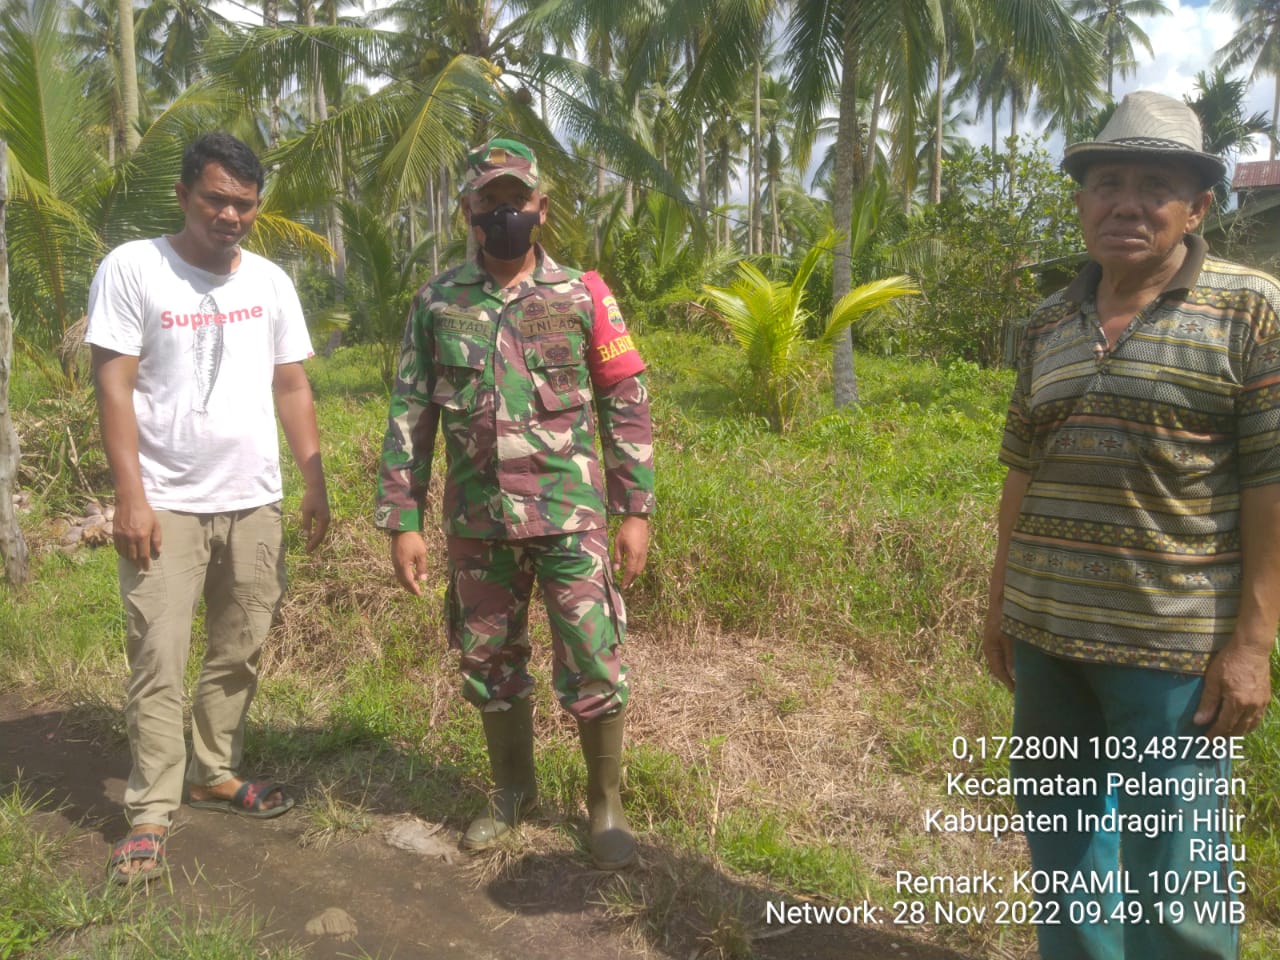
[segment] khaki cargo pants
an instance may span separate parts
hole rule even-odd
[[[259,654],[285,589],[281,509],[279,502],[241,512],[206,514],[156,511],[162,537],[161,553],[146,572],[121,557],[117,564],[127,623],[127,654],[130,670],[125,711],[133,763],[125,794],[125,811],[130,823],[166,825],[181,802],[186,758],[183,717],[184,677],[189,653],[192,622],[201,596],[205,597],[207,646],[192,705],[192,756],[184,778],[197,785],[219,784],[235,775],[241,759],[245,719],[256,688]]]

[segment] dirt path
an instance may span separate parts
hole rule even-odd
[[[688,943],[631,945],[621,924],[607,917],[596,899],[602,875],[579,863],[537,862],[513,879],[480,884],[462,857],[454,863],[389,847],[383,836],[395,818],[386,818],[369,836],[321,850],[298,845],[307,820],[295,813],[264,823],[184,807],[177,817],[167,849],[173,892],[153,883],[152,895],[215,909],[252,909],[270,935],[308,945],[308,957],[321,960],[367,956],[400,960],[510,960],[560,960],[569,955],[595,959],[698,956]],[[76,730],[62,707],[30,705],[20,695],[0,695],[0,788],[20,778],[49,809],[60,808],[49,820],[50,828],[72,832],[71,865],[87,879],[100,881],[111,843],[126,831],[120,805],[129,764],[127,747],[104,748]],[[965,960],[961,955],[867,928],[835,925],[777,929],[753,945],[760,960]],[[329,908],[339,908],[355,922],[356,932],[347,940],[307,932],[307,923]]]

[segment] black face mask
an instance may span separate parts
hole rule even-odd
[[[471,215],[471,224],[482,229],[485,235],[482,247],[487,254],[499,260],[516,260],[525,256],[532,247],[534,230],[539,226],[540,216],[538,211],[521,211],[511,204],[504,204],[489,212]]]

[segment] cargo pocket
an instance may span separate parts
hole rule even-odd
[[[464,617],[459,596],[458,581],[461,572],[450,565],[444,601],[444,620],[448,644],[451,649],[462,650],[462,631],[464,624]]]
[[[437,376],[431,399],[433,403],[450,410],[465,411],[472,409],[487,364],[490,347],[488,342],[478,337],[449,334],[437,334],[435,342],[435,356]]]
[[[525,360],[543,409],[548,412],[567,410],[583,406],[591,397],[588,373],[584,359],[584,338],[568,335],[563,335],[527,341],[524,347]]]
[[[287,584],[282,528],[283,524],[282,502],[277,501],[259,508],[254,520],[254,530],[257,537],[253,592],[254,600],[270,609],[274,619],[279,610]]]
[[[615,581],[611,562],[607,557],[604,565],[605,601],[610,619],[614,629],[616,646],[621,646],[625,639],[626,627],[626,615],[624,599],[621,591]]]

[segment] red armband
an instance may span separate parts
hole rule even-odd
[[[644,371],[645,366],[635,346],[615,299],[598,273],[589,270],[580,278],[591,294],[593,305],[593,320],[588,355],[588,366],[593,386],[608,387]]]

